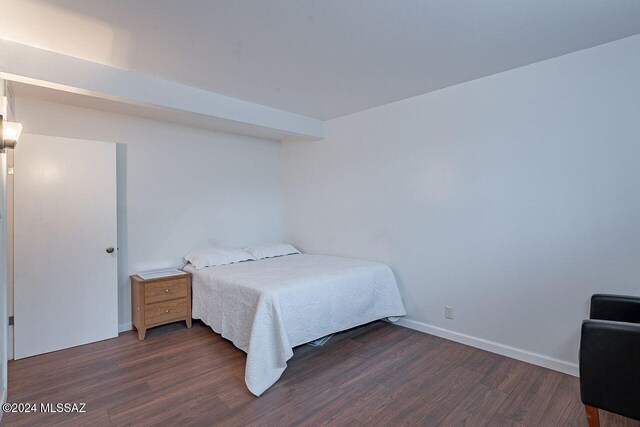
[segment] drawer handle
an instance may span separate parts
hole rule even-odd
[[[168,313],[171,311],[168,309],[164,311],[166,312],[164,313]]]
[[[171,291],[169,289],[165,289],[165,292],[168,293]]]

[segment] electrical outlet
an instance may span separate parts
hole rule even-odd
[[[453,311],[453,307],[446,305],[445,308],[445,318],[448,319],[453,320],[453,315],[454,315]]]

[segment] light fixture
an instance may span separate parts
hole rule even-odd
[[[0,149],[14,149],[18,141],[22,132],[23,127],[21,123],[4,121],[4,117],[0,115],[0,121],[2,125],[0,129]]]

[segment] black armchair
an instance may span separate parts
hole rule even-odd
[[[605,295],[592,295],[590,314],[590,319],[583,321],[582,327],[579,359],[581,398],[584,405],[590,427],[599,427],[598,408],[640,421],[640,297]]]

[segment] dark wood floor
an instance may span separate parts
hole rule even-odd
[[[145,341],[139,343],[132,331],[115,339],[12,362],[9,366],[9,402],[86,402],[87,414],[4,414],[2,425],[32,425],[53,424],[76,425],[266,425],[370,425],[565,426],[586,426],[576,378],[383,322],[377,322],[337,335],[323,347],[300,346],[280,381],[259,398],[250,395],[244,384],[245,354],[201,324],[196,324],[189,331],[180,323],[150,330]],[[623,426],[640,425],[612,414],[602,413],[602,426]]]

